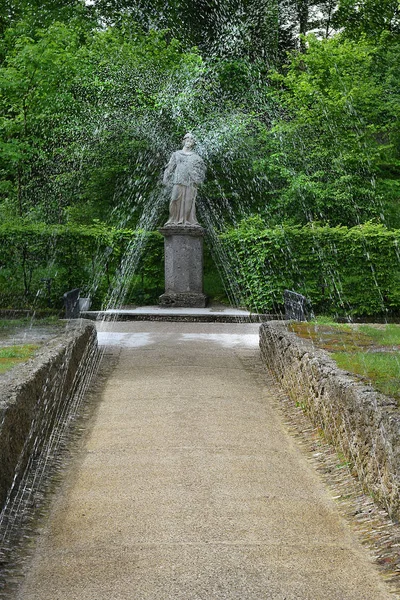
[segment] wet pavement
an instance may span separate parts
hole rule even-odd
[[[100,324],[99,341],[105,351],[104,362],[114,362],[86,439],[67,472],[64,483],[56,497],[17,600],[385,600],[392,599],[370,558],[339,513],[330,492],[286,428],[277,405],[277,388],[260,366],[258,346],[258,324],[126,322]]]

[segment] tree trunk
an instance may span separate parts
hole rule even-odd
[[[306,45],[303,36],[305,36],[308,30],[309,3],[309,0],[297,0],[296,6],[297,8],[297,14],[299,23],[300,43],[300,51],[304,53],[306,50]]]

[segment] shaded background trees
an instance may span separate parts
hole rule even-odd
[[[159,178],[166,159],[186,130],[195,130],[210,172],[202,193],[205,208],[215,206],[215,222],[230,224],[257,212],[268,223],[305,223],[314,220],[351,226],[372,218],[392,227],[399,227],[399,18],[397,2],[310,0],[228,0],[220,3],[209,0],[96,0],[86,3],[75,0],[64,2],[2,1],[0,63],[0,215],[3,220],[18,218],[50,223],[90,223],[95,219],[116,225],[135,225],[146,204],[160,188]]]

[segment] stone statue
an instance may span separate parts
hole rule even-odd
[[[183,149],[173,153],[165,170],[163,181],[164,185],[171,183],[171,178],[173,184],[171,200],[169,210],[169,219],[165,225],[199,226],[196,216],[195,205],[198,186],[204,182],[206,167],[201,157],[192,150],[195,144],[195,140],[193,134],[187,133],[183,139]]]

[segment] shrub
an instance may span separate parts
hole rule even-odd
[[[281,309],[283,304],[283,291],[289,289],[303,294],[311,300],[315,311],[341,315],[373,315],[395,313],[400,310],[400,271],[399,254],[400,230],[389,230],[382,225],[368,223],[350,228],[342,226],[330,227],[326,225],[310,224],[306,226],[282,226],[266,229],[259,220],[253,218],[242,222],[240,226],[223,234],[221,238],[232,266],[231,277],[236,277],[240,287],[243,304],[254,310],[262,312]]]
[[[143,274],[156,280],[162,278],[162,236],[156,232],[145,232],[134,230],[118,230],[100,225],[84,226],[51,226],[42,224],[8,223],[0,226],[0,305],[4,308],[42,307],[49,303],[54,307],[62,308],[62,294],[70,289],[81,288],[81,296],[92,296],[93,308],[100,308],[109,288],[115,285],[115,279],[121,271],[121,266],[126,257],[127,248],[134,246],[136,238],[140,236],[143,251],[136,265],[136,274]],[[49,297],[46,279],[52,279]],[[132,273],[128,271],[126,277],[132,279]]]

